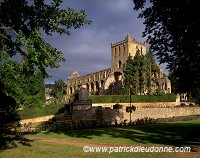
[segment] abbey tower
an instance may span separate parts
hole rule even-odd
[[[141,42],[136,41],[136,38],[132,39],[132,38],[129,33],[122,41],[114,43],[111,43],[111,56],[112,64],[111,68],[109,68],[82,76],[79,74],[77,70],[74,70],[71,75],[67,78],[67,90],[66,99],[78,89],[83,86],[86,88],[90,95],[91,94],[98,94],[104,91],[106,91],[111,83],[115,82],[116,78],[115,79],[116,73],[119,77],[120,75],[120,80],[124,81],[123,74],[124,69],[125,71],[127,57],[129,56],[133,56],[133,58],[138,50],[139,50],[141,54],[146,55],[146,42],[141,43]],[[158,77],[160,80],[158,81],[161,86],[161,90],[162,88],[165,93],[171,93],[171,84],[170,80],[166,77],[164,79],[162,70],[160,67],[160,72],[158,73]]]
[[[119,42],[115,43],[111,43],[111,47],[112,63],[112,69],[115,70],[119,69],[119,68],[123,70],[125,69],[126,61],[129,55],[134,57],[137,51],[139,50],[141,54],[146,55],[146,42],[142,43],[139,42],[134,39],[131,38],[130,34],[128,34],[125,38],[125,39]]]

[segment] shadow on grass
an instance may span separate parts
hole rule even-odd
[[[91,129],[70,130],[62,131],[54,131],[54,133],[67,135],[71,137],[82,138],[93,139],[94,137],[98,137],[105,136],[109,139],[110,138],[114,139],[117,138],[123,138],[131,140],[133,143],[138,144],[158,144],[162,145],[183,146],[183,145],[190,146],[199,146],[200,144],[200,120],[198,121],[190,121],[182,123],[167,123],[159,124],[139,125],[116,127],[101,128]]]
[[[31,147],[31,143],[30,145],[31,140],[26,139],[23,135],[20,135],[15,133],[7,132],[9,133],[0,134],[0,151],[3,150],[12,149],[10,148],[18,147],[19,144],[24,146],[28,146]]]

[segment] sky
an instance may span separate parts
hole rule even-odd
[[[66,82],[71,73],[76,69],[81,75],[83,75],[105,69],[111,67],[111,42],[118,42],[124,39],[128,33],[139,42],[144,42],[146,39],[142,37],[142,33],[144,30],[143,20],[138,18],[137,19],[139,12],[133,11],[133,5],[132,0],[64,0],[61,7],[66,10],[69,7],[73,8],[78,11],[82,9],[86,11],[88,19],[92,21],[92,24],[84,26],[79,29],[71,30],[71,36],[55,34],[52,36],[44,36],[44,40],[63,52],[63,57],[67,60],[63,63],[60,63],[60,67],[57,69],[47,69],[47,71],[52,77],[45,79],[45,84],[54,83],[55,80],[61,79]],[[166,74],[167,72],[164,65],[161,65],[161,66]]]

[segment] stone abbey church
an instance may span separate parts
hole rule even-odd
[[[125,39],[119,42],[113,43],[111,43],[111,45],[112,67],[107,69],[81,76],[80,75],[77,70],[74,70],[71,75],[67,79],[67,97],[68,97],[81,87],[86,88],[90,95],[91,94],[98,94],[102,92],[107,90],[110,85],[111,84],[116,82],[116,79],[123,82],[124,80],[124,76],[123,71],[125,70],[127,57],[129,56],[133,56],[134,57],[138,49],[139,49],[142,55],[146,55],[146,42],[142,43],[135,40],[137,39],[132,39],[132,38],[129,33],[125,38]],[[153,84],[152,85],[152,91],[155,91],[158,87],[160,84],[160,88],[166,93],[171,93],[171,83],[169,79],[163,75],[163,70],[159,67],[160,69],[158,74],[157,75],[158,81],[157,85]],[[152,78],[154,77],[153,75]],[[148,92],[143,92],[146,93]]]

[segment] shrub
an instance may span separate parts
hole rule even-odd
[[[176,100],[176,95],[174,94],[166,94],[164,95],[156,95],[158,96],[150,95],[132,95],[131,98],[131,102],[175,102]],[[128,95],[100,95],[94,96],[96,95],[92,95],[87,98],[89,99],[94,103],[129,103],[130,101],[130,96]]]

